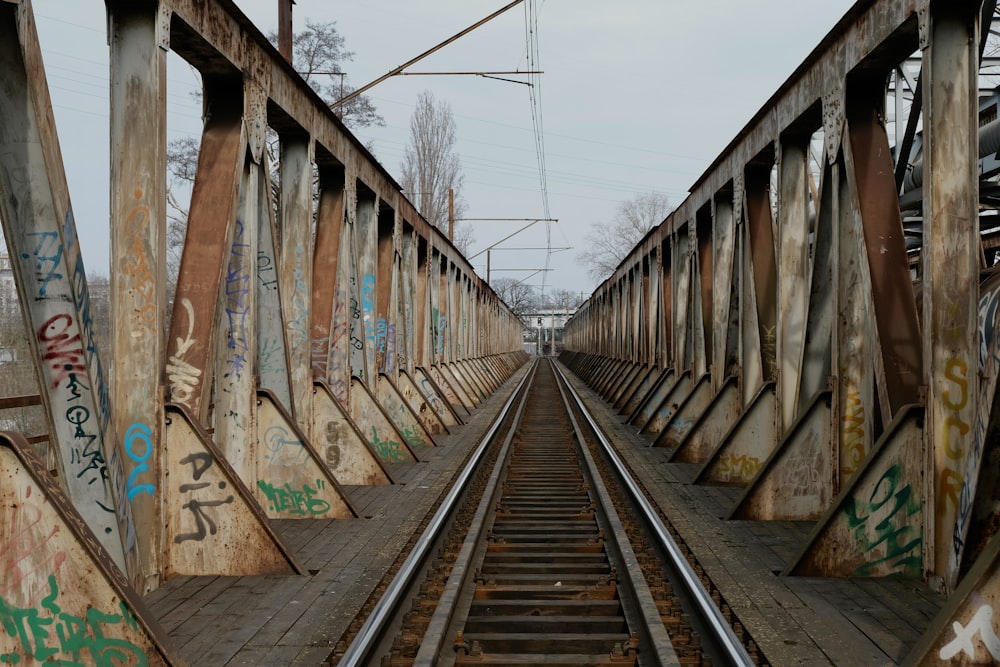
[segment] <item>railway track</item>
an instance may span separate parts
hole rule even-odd
[[[330,664],[434,667],[454,665],[683,665],[766,664],[721,599],[703,584],[704,573],[693,568],[663,520],[641,493],[555,364],[547,359],[534,363],[427,527],[347,648],[331,657]]]

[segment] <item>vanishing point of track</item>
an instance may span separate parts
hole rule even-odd
[[[482,441],[392,579],[381,588],[368,616],[332,654],[329,664],[438,667],[452,665],[738,665],[767,664],[728,607],[654,506],[646,499],[560,369],[550,360],[539,360],[529,370]]]

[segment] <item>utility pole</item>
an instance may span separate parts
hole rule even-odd
[[[291,65],[292,61],[293,23],[292,16],[292,7],[295,3],[295,0],[278,0],[279,50],[280,53]]]
[[[451,187],[449,190],[448,211],[448,218],[449,222],[448,231],[448,235],[449,241],[454,242],[454,224],[455,220],[454,215],[454,191]]]

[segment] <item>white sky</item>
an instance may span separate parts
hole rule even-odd
[[[660,191],[678,205],[693,182],[851,6],[854,0],[682,0],[538,0],[542,114],[550,216],[560,220],[548,230],[541,222],[492,251],[492,277],[524,278],[546,264],[546,251],[523,248],[571,248],[551,254],[546,286],[589,294],[595,285],[577,259],[590,224],[608,221],[620,203],[642,192]],[[390,78],[369,92],[387,126],[358,132],[397,181],[411,113],[419,90],[427,89],[450,104],[455,118],[465,181],[468,218],[532,218],[544,216],[528,86],[465,76],[410,76]],[[90,275],[108,274],[108,74],[104,3],[99,0],[33,0],[61,144],[86,265]],[[507,4],[504,0],[297,0],[294,23],[335,21],[355,58],[343,65],[353,86],[366,84]],[[525,11],[517,7],[412,67],[411,71],[525,70]],[[187,65],[173,54],[168,65],[168,140],[200,134],[199,107],[188,95],[196,84]],[[265,34],[276,30],[278,0],[235,0]],[[516,222],[475,222],[474,254],[524,225]],[[471,263],[485,277],[485,253]],[[541,286],[541,273],[526,279],[529,284]]]

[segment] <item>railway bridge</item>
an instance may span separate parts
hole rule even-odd
[[[111,327],[97,330],[30,0],[0,0],[0,217],[38,381],[37,395],[4,397],[0,409],[36,404],[45,413],[46,433],[0,432],[0,662],[86,664],[335,664],[385,590],[399,560],[418,549],[424,523],[527,370],[519,321],[445,236],[423,219],[387,172],[230,0],[106,0],[111,69]],[[685,551],[752,641],[758,664],[982,664],[1000,660],[1000,606],[997,377],[1000,367],[997,187],[1000,127],[993,25],[996,1],[859,0],[693,185],[683,203],[645,237],[567,323],[565,349],[557,361],[621,458],[686,543]],[[168,285],[166,266],[166,54],[172,50],[200,72],[206,115],[177,285]],[[267,150],[266,132],[277,134],[279,150]]]

